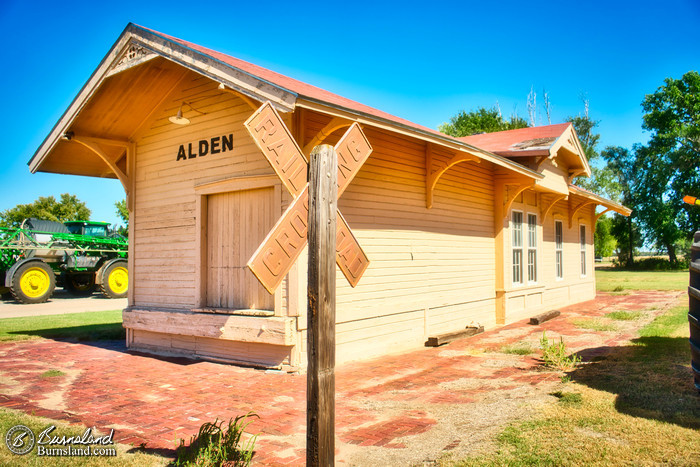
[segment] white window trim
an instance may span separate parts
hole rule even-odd
[[[527,252],[526,258],[527,260],[527,267],[525,268],[527,271],[527,285],[534,285],[539,283],[539,278],[540,274],[539,267],[540,260],[539,256],[539,243],[540,245],[539,236],[539,223],[538,214],[531,212],[525,214],[523,221],[523,229],[527,231],[527,246],[523,245],[524,248]],[[535,243],[534,248],[530,247],[529,226],[529,220],[532,215],[535,219]],[[530,280],[529,269],[529,251],[534,249],[535,255],[535,268],[534,270],[535,280]]]
[[[526,229],[524,229],[523,221],[526,217],[523,211],[515,209],[511,211],[509,223],[510,229],[510,252],[511,264],[510,273],[511,283],[513,287],[523,287],[527,285],[527,281],[525,281],[525,275],[526,271],[525,266],[525,241]],[[517,247],[521,252],[520,259],[520,281],[516,283],[513,272],[515,265],[513,259],[516,248],[513,244],[514,242],[514,223],[513,218],[515,213],[519,213],[521,215],[520,230],[520,237],[521,243],[520,247]]]
[[[554,261],[555,267],[555,281],[564,281],[564,221],[555,219],[554,222],[554,239],[555,249],[554,247],[555,255]],[[557,224],[561,225],[561,248],[557,248],[557,237],[556,239]],[[558,275],[557,266],[557,252],[561,251],[561,276]]]
[[[579,226],[579,230],[578,234],[579,238],[579,250],[580,272],[580,277],[584,278],[588,276],[589,269],[588,254],[588,231],[591,230],[587,228],[587,224],[581,223]],[[584,228],[585,236],[582,243],[581,230],[582,226]],[[583,255],[580,254],[583,253]]]

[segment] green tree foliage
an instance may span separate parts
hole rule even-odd
[[[34,218],[62,222],[70,220],[89,220],[92,212],[87,207],[85,203],[79,200],[76,196],[66,193],[61,195],[58,202],[54,196],[40,197],[32,203],[18,205],[13,208],[0,212],[0,226],[5,227],[19,227],[25,218]]]
[[[596,225],[596,229],[594,237],[594,246],[595,256],[607,257],[612,255],[617,246],[617,239],[612,235],[613,217],[601,217]]]
[[[638,182],[637,146],[631,151],[625,148],[611,146],[600,152],[600,156],[605,163],[605,169],[602,171],[607,179],[605,183],[605,194],[610,198],[627,206],[636,206],[636,190],[635,186]],[[638,225],[636,209],[628,218],[616,214],[611,224],[610,233],[617,240],[618,258],[620,263],[631,267],[634,261],[634,248],[642,247],[643,242]]]
[[[694,230],[700,228],[700,210],[681,201],[685,194],[700,196],[700,74],[694,70],[683,75],[681,79],[666,78],[664,85],[660,87],[652,94],[646,96],[642,104],[645,113],[642,127],[652,133],[649,143],[637,151],[641,180],[637,188],[639,216],[649,240],[667,250],[671,263],[676,263],[676,245],[691,237]]]
[[[127,206],[126,199],[122,199],[122,200],[115,202],[116,213],[121,219],[125,226],[118,228],[114,229],[121,235],[128,238],[129,213]]]
[[[122,199],[122,200],[115,202],[116,214],[120,217],[124,224],[128,227],[129,221],[129,213],[126,202],[126,199]]]
[[[449,123],[444,123],[438,127],[439,131],[454,137],[460,137],[469,136],[481,133],[488,133],[528,127],[527,121],[520,117],[514,114],[509,120],[505,120],[502,116],[498,108],[494,107],[489,109],[481,107],[476,110],[468,112],[462,111],[451,118]]]
[[[597,150],[597,146],[600,139],[600,134],[594,132],[594,129],[599,125],[600,121],[591,119],[588,115],[581,116],[569,117],[565,121],[572,123],[587,158],[591,162],[595,161],[599,155]]]

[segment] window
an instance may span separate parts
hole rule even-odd
[[[513,262],[512,260],[513,268],[513,284],[523,284],[523,237],[522,226],[523,216],[522,212],[512,211],[512,246]]]
[[[528,282],[537,282],[537,216],[534,214],[528,214]]]
[[[555,221],[555,257],[556,279],[563,279],[563,223],[560,221]]]
[[[580,243],[581,265],[581,277],[585,277],[587,273],[586,256],[586,226],[581,224],[580,229]]]

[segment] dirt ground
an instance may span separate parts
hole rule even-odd
[[[439,459],[458,459],[493,448],[494,436],[510,422],[535,414],[539,408],[556,400],[552,394],[561,383],[563,372],[543,370],[538,359],[539,341],[545,329],[550,340],[562,336],[570,351],[578,352],[586,361],[627,343],[641,326],[680,301],[684,293],[645,291],[628,295],[600,294],[596,300],[561,309],[562,315],[537,327],[522,321],[436,348],[424,348],[401,354],[341,365],[336,370],[336,462],[340,465],[430,465]],[[0,343],[0,406],[101,429],[115,427],[115,440],[171,456],[179,438],[189,439],[204,421],[227,419],[254,410],[259,416],[248,429],[257,434],[255,463],[259,465],[303,465],[305,460],[305,376],[183,359],[165,359],[126,351],[122,342],[82,343],[47,340]],[[574,320],[603,318],[607,312],[624,310],[640,312],[640,320],[615,322],[615,330],[595,331],[574,325]],[[504,345],[528,345],[535,351],[532,355],[515,355],[504,352]],[[41,378],[47,370],[60,370],[63,376]]]
[[[87,297],[76,297],[71,295],[62,289],[58,288],[48,302],[36,304],[23,304],[11,298],[0,300],[0,318],[6,318],[45,315],[50,315],[70,313],[94,311],[104,311],[122,309],[126,308],[127,304],[127,299],[109,299],[98,293],[94,293]]]

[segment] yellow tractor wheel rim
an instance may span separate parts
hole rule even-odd
[[[32,267],[24,272],[20,279],[20,288],[23,294],[31,298],[41,297],[49,291],[51,282],[48,274],[44,269],[37,267]]]
[[[128,290],[128,270],[124,267],[117,267],[111,271],[108,278],[108,282],[110,290],[117,294],[122,294]]]

